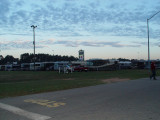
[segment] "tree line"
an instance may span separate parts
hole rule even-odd
[[[49,62],[64,61],[75,61],[79,59],[73,56],[65,56],[57,55],[41,54],[35,54],[35,62]],[[8,55],[0,60],[0,64],[3,65],[3,64],[7,64],[15,62],[20,63],[30,63],[34,62],[34,54],[25,53],[20,55],[20,59],[16,58],[15,59],[12,55]]]

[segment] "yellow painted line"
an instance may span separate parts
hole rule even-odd
[[[28,99],[23,101],[26,102],[36,104],[43,106],[49,107],[50,108],[54,108],[66,105],[66,103],[53,101],[49,100],[35,99]]]

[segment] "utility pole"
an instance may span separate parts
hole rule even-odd
[[[37,26],[32,25],[31,28],[33,28],[33,39],[34,51],[34,72],[35,70],[35,29]]]
[[[149,20],[151,19],[159,13],[160,13],[160,11],[159,11],[153,15],[149,18],[147,20],[147,27],[148,41],[148,62],[149,72],[150,70],[150,49],[149,36]]]

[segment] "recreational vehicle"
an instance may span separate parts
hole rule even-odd
[[[24,71],[29,71],[30,69],[30,63],[22,63],[21,66],[21,70]]]
[[[40,62],[36,62],[35,65],[35,70],[37,71],[44,70],[44,63]],[[34,63],[30,63],[30,70],[34,70]]]
[[[131,69],[132,68],[131,63],[130,61],[120,61],[119,64],[120,69]]]

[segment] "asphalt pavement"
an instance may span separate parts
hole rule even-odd
[[[23,96],[15,97],[0,99],[0,120],[160,120],[160,79],[158,76],[158,80],[150,80],[149,78],[145,78],[141,79],[122,82],[113,83],[81,88],[60,91],[29,95]]]

